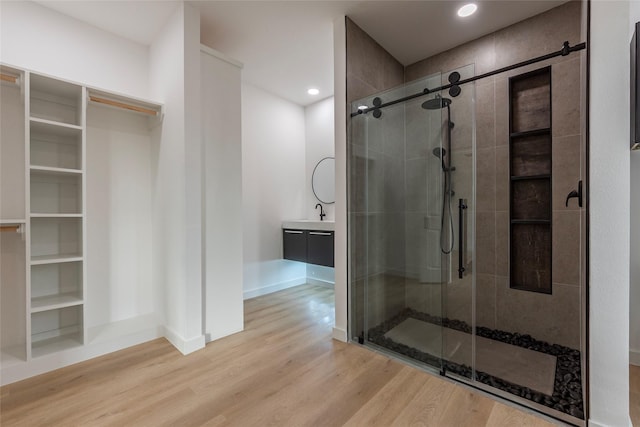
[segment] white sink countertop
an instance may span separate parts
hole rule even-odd
[[[285,229],[311,230],[334,231],[335,229],[335,221],[331,220],[323,220],[325,221],[304,219],[302,220],[287,220],[282,223],[282,228]]]

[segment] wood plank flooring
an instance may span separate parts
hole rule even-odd
[[[334,316],[333,291],[322,287],[305,285],[245,301],[245,331],[209,344],[202,350],[184,357],[163,338],[0,388],[0,422],[2,426],[267,426],[458,426],[547,426],[551,424],[539,418],[355,345],[335,341],[330,338]]]

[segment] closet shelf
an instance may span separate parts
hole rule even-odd
[[[101,106],[123,110],[147,116],[153,118],[161,118],[162,114],[162,105],[158,104],[154,102],[127,96],[122,96],[117,94],[104,92],[96,89],[87,88],[87,98],[90,103]]]
[[[31,219],[32,218],[82,218],[84,214],[74,213],[60,213],[62,214],[54,213],[34,213],[30,214]]]
[[[82,344],[82,340],[78,331],[73,333],[67,334],[52,338],[35,342],[32,343],[32,357],[35,358],[81,346]]]
[[[26,220],[22,219],[0,219],[0,225],[19,225],[26,224]]]
[[[83,261],[82,255],[78,254],[69,254],[65,255],[57,255],[35,256],[31,257],[31,265],[36,265],[51,264],[71,262]]]
[[[31,299],[31,313],[35,313],[40,312],[74,306],[83,305],[83,299],[79,297],[77,293],[64,293],[62,294],[33,298]]]
[[[58,128],[58,133],[69,135],[69,130],[73,130],[75,132],[81,132],[83,128],[81,126],[62,122],[44,119],[32,116],[31,115],[30,120],[32,125],[37,127],[38,125],[51,126],[46,130],[49,132],[55,132],[52,128]],[[39,131],[43,128],[38,128]]]
[[[131,111],[146,114],[152,116],[157,116],[158,112],[157,111],[142,107],[112,100],[107,99],[94,96],[90,96],[90,101],[92,102],[106,105]]]
[[[52,167],[40,166],[36,166],[32,165],[29,170],[36,172],[41,172],[46,173],[52,175],[79,175],[83,173],[82,170],[76,169],[62,168]]]

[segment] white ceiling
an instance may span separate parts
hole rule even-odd
[[[457,0],[439,1],[391,1],[387,0],[365,1],[246,1],[196,1],[190,3],[201,10],[201,34],[203,43],[245,64],[243,80],[300,105],[305,106],[333,94],[333,19],[346,14],[401,62],[407,65],[542,12],[565,2],[566,0],[547,1],[543,0],[480,0],[478,12],[465,20],[456,16],[456,9],[466,2]],[[62,1],[40,0],[40,4],[142,44],[150,44],[159,32],[177,5],[175,1]],[[314,97],[305,92],[310,87],[319,88],[320,94]]]
[[[151,44],[177,7],[179,1],[130,1],[108,0],[34,0],[39,4],[130,40],[146,45]]]

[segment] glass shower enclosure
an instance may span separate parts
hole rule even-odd
[[[577,137],[555,138],[549,112],[536,119],[538,111],[550,111],[552,100],[550,66],[495,80],[496,100],[499,88],[505,94],[499,111],[484,114],[475,93],[494,94],[494,81],[463,84],[460,95],[434,92],[380,108],[376,106],[447,84],[452,71],[464,79],[475,76],[473,64],[456,70],[435,74],[352,103],[348,147],[348,239],[350,298],[350,339],[425,369],[449,376],[570,422],[584,419],[582,345],[580,339],[580,288],[572,284],[580,279],[576,251],[564,248],[577,240],[569,234],[580,222],[563,218],[579,218],[580,211],[565,207],[565,189],[574,184],[564,176],[575,166]],[[476,132],[493,133],[493,143],[476,147]],[[498,138],[498,119],[503,123],[505,137]],[[476,114],[489,125],[476,126]],[[551,264],[556,267],[551,288]]]

